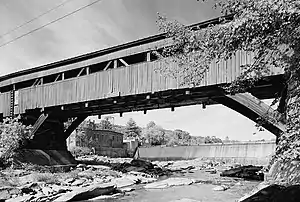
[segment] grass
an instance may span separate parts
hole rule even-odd
[[[59,176],[57,174],[49,173],[36,173],[32,175],[32,179],[36,182],[44,182],[48,184],[58,184],[60,183]]]

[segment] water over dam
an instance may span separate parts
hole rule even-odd
[[[246,164],[259,165],[267,165],[275,151],[276,145],[274,141],[267,141],[263,142],[253,142],[237,143],[215,144],[206,144],[194,146],[186,146],[164,147],[160,146],[150,147],[142,147],[138,149],[135,155],[135,158],[140,158],[150,160],[172,160],[191,159],[200,158],[216,160],[221,160],[226,162]]]

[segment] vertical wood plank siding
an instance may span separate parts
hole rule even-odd
[[[136,94],[182,88],[182,86],[179,86],[178,79],[166,78],[161,76],[159,72],[153,71],[165,63],[158,61],[148,62],[131,65],[127,67],[122,67],[115,69],[111,69],[84,76],[33,87],[19,90],[19,112],[24,113],[26,109],[30,109],[54,106],[107,98],[110,97],[132,95]],[[227,61],[221,62],[218,64],[212,63],[209,70],[206,74],[200,86],[204,86],[225,83],[229,83],[236,79],[241,73],[240,65],[252,62],[253,55],[246,54],[241,52],[237,52],[236,56]],[[6,112],[6,107],[10,105],[5,104],[0,110]],[[175,69],[177,64],[173,64]],[[273,72],[272,74],[277,73],[279,72]]]
[[[0,113],[3,113],[4,118],[5,117],[10,116],[10,109],[11,99],[10,92],[5,92],[7,93],[0,93]]]

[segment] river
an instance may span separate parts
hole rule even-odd
[[[232,202],[236,201],[244,195],[252,190],[256,186],[261,182],[254,181],[247,181],[240,179],[235,179],[234,184],[228,189],[224,191],[215,191],[212,189],[218,185],[212,184],[195,184],[183,186],[172,187],[164,189],[159,189],[147,190],[143,188],[143,185],[137,185],[135,191],[127,193],[123,196],[119,198],[113,199],[97,200],[97,202],[103,201],[114,202],[120,202],[118,201],[127,202],[169,202],[187,198],[188,199],[192,199],[196,201],[211,202]],[[177,174],[171,177],[182,177],[196,179],[202,179],[207,180],[211,179],[224,180],[226,181],[226,178],[219,177],[219,174],[210,174],[204,171],[195,171],[193,172],[188,172],[184,174]]]

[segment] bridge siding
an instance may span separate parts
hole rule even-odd
[[[165,63],[158,61],[153,62],[148,62],[131,65],[127,67],[120,67],[116,69],[111,69],[84,76],[69,79],[52,83],[32,87],[19,90],[18,101],[19,105],[15,112],[17,114],[24,113],[26,109],[31,109],[76,103],[118,96],[122,96],[176,89],[187,87],[187,86],[179,86],[180,80],[161,76],[159,72],[153,71]],[[229,60],[216,64],[215,62],[210,66],[210,70],[206,72],[200,86],[217,85],[215,84],[229,83],[236,79],[241,73],[240,65],[241,65],[251,62],[252,55],[248,55],[243,52],[237,52],[236,56]],[[9,93],[2,93],[0,96],[0,112],[7,116],[9,115],[10,105],[10,97]],[[280,71],[273,70],[272,74],[280,73]],[[177,64],[172,64],[175,69]]]
[[[188,86],[179,86],[179,79],[167,78],[160,75],[160,73],[154,70],[165,63],[158,61],[148,62],[131,65],[127,67],[122,67],[115,69],[111,69],[84,76],[42,85],[19,90],[19,109],[15,113],[24,113],[26,109],[31,109],[82,102],[111,97],[131,95],[143,93],[147,93],[182,88]],[[240,63],[238,62],[240,57],[244,57],[242,53],[237,53],[236,57],[229,61],[218,64],[212,64],[209,72],[207,72],[200,86],[212,85],[232,82],[240,74]],[[175,68],[177,64],[173,64]]]

